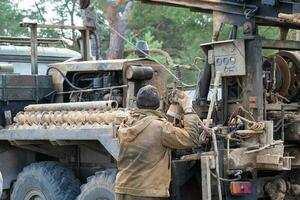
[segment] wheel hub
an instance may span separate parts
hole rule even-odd
[[[28,192],[25,197],[24,200],[47,200],[43,193],[39,190],[33,190],[29,192]]]

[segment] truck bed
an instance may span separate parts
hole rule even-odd
[[[11,142],[24,141],[47,141],[51,142],[68,141],[99,141],[110,154],[116,159],[117,159],[119,152],[119,145],[118,140],[114,136],[117,129],[113,126],[104,126],[99,128],[85,128],[79,129],[81,128],[67,129],[36,129],[16,130],[12,130],[4,129],[0,130],[0,141],[7,141]]]

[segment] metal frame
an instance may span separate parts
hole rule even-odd
[[[228,24],[232,25],[232,31],[228,38],[235,40],[237,35],[237,27],[242,27],[244,33],[245,47],[246,76],[237,76],[238,81],[226,77],[222,77],[222,112],[221,110],[222,119],[214,124],[226,124],[226,120],[235,109],[238,103],[253,114],[254,118],[259,121],[265,120],[265,102],[263,81],[262,56],[263,58],[262,49],[291,50],[300,50],[300,42],[286,40],[289,29],[300,29],[300,24],[279,17],[280,13],[289,14],[300,13],[300,4],[290,0],[252,0],[248,1],[214,0],[139,0],[144,3],[173,6],[189,8],[193,11],[198,12],[211,13],[213,16],[213,27],[212,42],[218,41],[223,24]],[[204,153],[201,157],[202,187],[202,199],[212,199],[211,179],[210,168],[211,168],[210,157]],[[258,34],[258,25],[267,26],[274,26],[280,28],[280,36],[279,40],[266,40],[261,38]],[[235,83],[238,82],[236,94],[231,95],[231,89],[235,90]],[[214,47],[208,45],[204,50],[208,55],[208,50]],[[252,181],[257,181],[256,174],[253,173]],[[226,196],[226,199],[236,199],[236,197]],[[215,68],[213,64],[208,67]],[[282,127],[284,124],[284,120],[282,120]],[[213,154],[212,159],[216,158]],[[282,139],[284,137],[282,132]],[[225,43],[226,41],[219,42]],[[206,82],[210,83],[210,80]]]
[[[107,151],[112,155],[115,160],[117,160],[119,153],[119,141],[115,138],[116,132],[116,126],[104,126],[100,128],[92,128],[86,129],[82,128],[72,129],[35,129],[29,130],[31,129],[25,130],[8,130],[4,129],[0,131],[0,141],[9,141],[17,146],[23,142],[29,142],[28,144],[33,141],[48,141],[52,143],[58,143],[68,141],[73,141],[76,145],[76,141],[80,143],[82,141],[96,141],[100,142]]]
[[[83,53],[82,57],[83,61],[85,61],[89,60],[90,54],[90,43],[89,38],[90,32],[92,32],[96,29],[93,27],[78,26],[74,26],[59,24],[41,24],[30,22],[23,22],[19,24],[22,27],[26,27],[30,28],[31,38],[31,60],[32,66],[31,68],[32,74],[38,74],[38,51],[37,46],[38,48],[37,29],[39,28],[46,29],[44,28],[57,29],[67,29],[78,30],[81,32],[83,40]]]
[[[215,0],[141,0],[143,3],[156,4],[162,5],[184,7],[189,8],[193,11],[199,12],[224,14],[226,16],[224,21],[231,22],[227,20],[233,16],[236,18],[231,20],[237,21],[235,20],[240,17],[242,17],[245,19],[253,17],[255,18],[258,25],[285,27],[299,29],[300,25],[293,23],[289,23],[285,21],[278,18],[278,13],[298,13],[300,8],[299,4],[292,1],[280,1],[280,4],[277,6],[271,6],[263,3],[259,0],[251,0],[250,2],[242,3],[226,0],[219,1]],[[251,15],[245,12],[246,9],[255,11],[255,13]]]
[[[0,43],[5,44],[11,44],[19,46],[26,46],[31,45],[31,38],[27,37],[14,37],[0,36]],[[51,38],[37,38],[38,45],[43,45],[47,46],[54,45],[61,45],[65,48],[66,47],[66,43],[61,39]]]

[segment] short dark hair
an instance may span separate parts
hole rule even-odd
[[[139,89],[138,93],[137,94],[137,107],[140,109],[151,109],[155,110],[159,108],[160,104],[160,97],[157,88],[151,85],[147,85]]]

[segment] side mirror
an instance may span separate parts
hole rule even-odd
[[[80,0],[80,7],[81,9],[85,9],[89,7],[90,3],[90,0]]]

